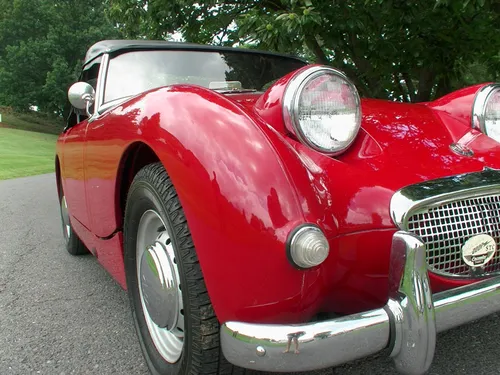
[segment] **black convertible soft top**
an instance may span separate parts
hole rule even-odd
[[[250,49],[205,45],[190,43],[155,40],[104,40],[96,43],[89,48],[85,57],[84,65],[86,65],[96,58],[105,53],[109,53],[111,55],[133,50],[147,50],[170,49],[185,50],[228,51],[235,52],[254,53],[278,56],[295,59],[305,63],[305,61],[295,56],[293,56],[265,51]]]

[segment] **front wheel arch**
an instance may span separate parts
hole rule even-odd
[[[161,161],[153,149],[145,143],[138,141],[128,146],[121,158],[119,165],[119,170],[116,181],[115,193],[116,209],[116,221],[119,227],[123,227],[123,223],[125,212],[126,201],[129,190],[133,180],[139,171],[147,165],[159,162]]]
[[[233,367],[225,359],[220,348],[219,323],[211,303],[186,219],[175,189],[166,170],[161,162],[145,165],[135,176],[128,192],[124,222],[124,255],[128,294],[136,331],[148,366],[153,374],[172,375],[196,372],[219,374],[233,374]],[[185,338],[183,351],[176,363],[168,363],[157,348],[155,341],[154,334],[148,324],[149,313],[146,313],[140,290],[141,286],[138,268],[137,250],[139,227],[143,216],[151,210],[156,210],[169,231],[179,267],[180,281],[183,303],[185,330]]]

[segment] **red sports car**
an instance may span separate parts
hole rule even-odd
[[[500,86],[487,83],[459,90],[429,103],[409,104],[360,98],[350,79],[332,67],[310,64],[298,58],[260,51],[157,41],[104,40],[88,49],[80,78],[68,91],[73,110],[58,141],[55,165],[66,249],[73,255],[91,252],[129,294],[133,320],[146,361],[153,374],[242,374],[245,368],[289,373],[334,366],[387,349],[402,374],[423,374],[433,362],[436,333],[500,311],[500,126]]]

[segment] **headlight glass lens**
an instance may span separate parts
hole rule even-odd
[[[485,107],[484,114],[484,126],[486,134],[495,140],[500,142],[500,88],[496,88],[488,97]]]
[[[296,135],[305,144],[318,151],[330,154],[338,154],[346,150],[353,142],[359,130],[361,123],[361,111],[359,95],[354,85],[341,73],[329,68],[323,68],[301,76],[296,78],[302,82],[298,87],[290,87],[286,90],[294,90],[292,99],[292,94],[285,95],[285,112],[288,108],[290,121]],[[292,101],[287,104],[287,99]]]

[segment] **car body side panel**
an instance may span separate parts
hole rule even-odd
[[[121,232],[116,233],[115,235],[108,239],[102,239],[97,237],[88,229],[79,222],[74,216],[70,218],[74,231],[86,246],[97,259],[98,261],[117,282],[122,288],[126,290],[126,279],[124,267],[122,244],[123,242],[123,233]]]
[[[116,189],[118,176],[120,172],[120,163],[125,150],[130,140],[124,139],[131,134],[126,134],[127,128],[118,117],[106,116],[91,122],[88,126],[85,150],[86,187],[92,232],[98,237],[105,238],[112,235],[115,231],[122,227],[122,221],[117,217],[119,198],[119,193]]]
[[[100,264],[104,267],[123,289],[127,290],[126,282],[126,278],[124,265],[123,250],[122,243],[123,245],[123,232],[118,232],[109,239],[104,239],[96,238],[95,245],[96,256]]]
[[[86,121],[83,122],[71,128],[63,134],[59,143],[64,146],[60,148],[60,163],[62,182],[69,210],[76,219],[87,228],[91,228],[87,205],[87,198],[85,192],[85,173],[83,161],[84,155],[84,150],[86,127]]]
[[[313,314],[316,307],[303,305],[305,287],[308,273],[294,269],[286,258],[285,243],[289,232],[297,225],[304,222],[302,209],[292,184],[267,136],[246,114],[241,108],[223,96],[203,88],[179,85],[155,90],[131,100],[126,106],[118,107],[92,122],[88,131],[87,155],[91,154],[86,172],[95,233],[104,234],[119,227],[120,218],[116,216],[116,185],[120,156],[132,143],[143,142],[156,152],[171,177],[185,211],[214,308],[221,322],[230,319],[294,322],[303,321]]]

